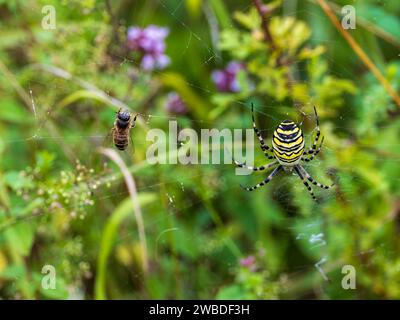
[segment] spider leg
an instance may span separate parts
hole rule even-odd
[[[298,165],[298,167],[305,175],[308,180],[313,184],[323,189],[328,189],[335,185],[335,183],[329,186],[325,185],[322,184],[313,179],[309,173],[300,165]]]
[[[269,176],[261,182],[254,186],[250,187],[246,187],[240,186],[244,189],[248,191],[252,191],[259,188],[260,187],[266,184],[270,181],[271,181],[274,176],[282,169],[282,166],[280,164],[279,166],[275,168]]]
[[[311,157],[310,158],[302,157],[301,160],[304,161],[308,162],[314,159],[314,158],[320,151],[322,147],[322,145],[324,141],[324,135],[321,140],[320,146],[315,150],[311,148],[308,150],[303,153],[307,155],[311,155]]]
[[[272,159],[276,158],[272,155],[269,155],[268,152],[273,152],[272,148],[265,144],[265,142],[259,130],[256,125],[255,121],[254,112],[254,106],[252,102],[251,104],[252,116],[253,128],[259,140],[261,149],[264,153],[264,154],[268,159]]]
[[[317,113],[315,106],[314,105],[314,109],[316,120],[316,125],[317,131],[312,147],[308,149],[305,153],[305,154],[309,154],[314,155],[309,159],[301,159],[307,161],[311,161],[318,152],[319,152],[322,145],[322,141],[319,149],[316,148],[320,136],[320,132],[319,121]]]
[[[310,185],[307,182],[305,178],[302,174],[298,166],[293,167],[300,178],[303,182],[304,186],[305,185],[314,201],[318,201],[317,200]]]
[[[259,167],[256,167],[246,166],[245,163],[241,163],[233,159],[234,163],[235,161],[236,166],[241,168],[245,168],[249,170],[256,171],[262,171],[271,167],[277,164],[278,162],[279,161],[275,161],[266,165],[263,165]]]
[[[315,153],[318,140],[319,140],[320,134],[319,119],[317,113],[316,108],[314,105],[314,110],[316,119],[317,131],[316,138],[315,136],[314,142],[312,148],[314,150],[314,154]]]

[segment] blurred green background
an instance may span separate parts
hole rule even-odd
[[[386,299],[400,299],[400,169],[400,108],[330,21],[317,1],[274,1],[261,4],[265,17],[264,28],[254,1],[190,0],[110,1],[62,1],[0,0],[0,298],[5,299]],[[320,155],[305,166],[315,179],[325,184],[336,181],[336,186],[330,190],[313,189],[320,202],[314,203],[299,178],[284,172],[266,186],[252,193],[242,190],[239,185],[253,185],[264,179],[267,174],[257,173],[247,176],[236,176],[234,165],[151,165],[146,161],[147,133],[152,127],[168,131],[169,120],[177,120],[179,128],[251,129],[250,102],[255,104],[257,123],[269,145],[274,127],[286,117],[302,123],[308,147],[316,133],[312,106],[316,104],[325,141]],[[346,30],[366,53],[397,93],[400,85],[400,1],[326,1],[340,21],[342,5],[355,5],[357,29]],[[109,133],[120,105],[142,114],[132,133],[133,147],[119,154],[137,185],[137,195],[129,193],[119,166],[96,150],[98,146],[113,148]],[[156,55],[128,38],[129,27],[147,28],[151,25],[169,29],[168,35],[158,40],[160,53],[165,54],[170,62],[158,68],[144,69],[145,54]],[[356,269],[356,289],[342,289],[342,267],[350,264]],[[55,9],[55,29],[45,29],[41,24],[50,11],[41,11],[48,4]],[[46,265],[53,266],[56,272],[56,289],[46,289]],[[255,141],[256,165],[268,163]],[[132,200],[140,207],[144,227],[139,227]],[[232,61],[241,66],[232,74],[226,71]],[[224,79],[235,87],[222,88]],[[272,38],[266,37],[265,24]]]

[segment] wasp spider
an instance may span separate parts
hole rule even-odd
[[[328,186],[321,184],[314,180],[311,176],[303,167],[300,163],[300,161],[310,162],[320,152],[324,138],[322,138],[318,148],[317,147],[320,136],[319,122],[317,112],[314,106],[317,133],[311,148],[305,150],[304,137],[302,131],[298,125],[292,121],[288,120],[282,121],[274,131],[272,141],[272,147],[266,145],[262,136],[255,123],[253,105],[252,103],[252,118],[254,130],[259,140],[261,148],[265,155],[269,159],[276,159],[271,163],[258,167],[251,167],[234,160],[235,164],[239,167],[255,171],[262,171],[272,167],[278,165],[269,175],[266,179],[252,187],[242,187],[248,191],[252,191],[267,184],[278,172],[282,170],[290,172],[294,170],[308,190],[313,199],[317,200],[310,185],[306,180],[317,186],[324,189],[328,189],[334,185]]]

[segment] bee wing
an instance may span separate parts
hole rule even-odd
[[[113,134],[114,128],[113,128],[109,130],[106,136],[103,136],[102,140],[98,141],[98,145],[95,146],[97,147],[108,148],[112,147],[113,143]],[[102,155],[101,155],[99,159],[98,154],[99,153],[94,153],[98,156],[94,156],[93,154],[93,160],[92,158],[91,163],[93,167],[101,163],[106,163],[108,159],[107,158],[106,156]]]
[[[134,154],[135,150],[135,149],[132,137],[132,130],[133,132],[132,128],[129,133],[129,143],[130,141],[128,148],[129,146],[132,155]]]
[[[134,115],[132,120],[131,122],[130,129],[128,135],[129,143],[127,149],[127,150],[131,152],[128,152],[133,155],[135,153],[135,149],[132,137],[133,128],[134,129],[136,125],[136,121],[139,114],[140,113],[138,113]]]
[[[114,126],[113,128],[109,130],[107,134],[102,143],[102,147],[109,147],[113,145],[113,135],[115,128],[114,130]]]

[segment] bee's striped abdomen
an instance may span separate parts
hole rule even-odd
[[[304,151],[304,138],[301,129],[293,122],[289,120],[285,120],[275,129],[272,141],[274,154],[280,163],[287,166],[292,166],[298,163]]]
[[[116,147],[117,148],[122,151],[126,149],[128,145],[129,142],[128,137],[126,130],[120,132],[117,130],[114,134],[113,140]]]

